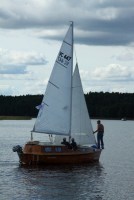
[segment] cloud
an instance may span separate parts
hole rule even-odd
[[[134,81],[134,69],[130,67],[124,66],[119,65],[121,64],[111,64],[106,67],[102,67],[98,68],[95,69],[92,74],[94,79],[101,80],[116,81],[114,82],[121,81]]]
[[[12,95],[15,89],[14,87],[9,84],[10,85],[5,84],[1,85],[3,84],[0,84],[0,94],[3,95]]]
[[[134,84],[134,69],[116,64],[111,64],[106,67],[102,67],[96,68],[93,72],[80,70],[81,77],[82,79],[82,83],[84,91],[84,93],[95,92],[101,92],[99,91],[108,92],[112,92],[129,93],[127,92],[133,93],[133,89],[132,85]]]
[[[133,93],[133,89],[132,85],[134,84],[134,69],[130,67],[124,66],[117,64],[111,64],[109,65],[104,67],[100,67],[96,68],[92,71],[88,70],[80,70],[80,74],[81,76],[84,93],[94,92],[98,92],[102,91],[105,92],[116,92],[127,93],[128,91]]]
[[[130,61],[134,61],[134,54],[133,50],[129,49],[126,50],[121,53],[117,55],[114,55],[113,58],[119,61],[126,61],[124,62]]]
[[[13,65],[9,64],[11,65],[4,65],[0,66],[0,74],[26,74],[27,73],[26,70],[26,66],[22,65],[16,65],[18,66]]]
[[[0,74],[24,74],[28,73],[27,66],[32,65],[45,65],[47,62],[44,55],[40,53],[33,52],[29,52],[11,51],[4,49],[1,48],[0,51]]]
[[[12,2],[9,0],[5,0],[0,6],[0,27],[4,29],[30,29],[34,30],[38,29],[38,37],[49,39],[54,39],[56,40],[61,38],[61,31],[65,30],[65,25],[72,19],[75,23],[75,30],[76,42],[81,44],[92,45],[130,45],[134,43],[134,39],[133,35],[134,29],[133,23],[134,13],[134,2],[131,0],[128,1],[124,0],[118,0],[120,1],[112,0],[107,1],[105,0],[92,1],[86,0],[82,0],[78,1],[74,0],[59,0],[58,3],[54,0],[50,0],[46,1],[42,0],[23,0],[25,1],[12,0]],[[54,33],[49,35],[45,32],[48,31]],[[44,35],[42,35],[42,30],[44,30]]]
[[[10,52],[9,56],[9,60],[10,59],[12,63],[16,63],[28,65],[43,65],[47,63],[47,62],[44,55],[40,53],[40,54],[33,52],[18,52],[12,51],[14,52]]]
[[[10,64],[8,63],[15,64],[32,65],[40,65],[44,64],[43,65],[47,63],[47,61],[45,57],[46,56],[40,53],[34,52],[30,52],[14,51],[8,51],[10,50],[0,48],[0,64],[3,63]]]

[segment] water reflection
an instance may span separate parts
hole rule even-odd
[[[66,165],[58,166],[35,167],[27,167],[29,168],[19,167],[16,171],[16,173],[20,175],[21,184],[21,186],[23,182],[23,191],[26,196],[27,199],[31,199],[36,197],[38,199],[43,199],[46,195],[48,199],[54,199],[58,200],[69,199],[69,198],[74,200],[77,199],[77,200],[82,199],[94,199],[99,200],[103,199],[103,191],[102,191],[104,180],[104,171],[103,166],[99,163],[95,163],[97,164],[91,164],[67,166]]]

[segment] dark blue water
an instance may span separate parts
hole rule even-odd
[[[42,199],[51,200],[121,200],[134,200],[134,154],[133,150],[134,140],[134,121],[114,121],[104,120],[102,121],[105,127],[105,134],[104,138],[105,144],[105,148],[103,151],[98,164],[93,164],[73,166],[58,166],[36,167],[30,167],[26,168],[19,166],[18,158],[16,154],[12,152],[12,147],[18,144],[23,145],[30,137],[30,131],[34,123],[34,119],[29,121],[0,121],[0,200],[44,200]],[[45,136],[41,134],[40,136],[35,135],[35,140],[39,137],[43,140]],[[96,129],[96,120],[92,121],[94,129]]]

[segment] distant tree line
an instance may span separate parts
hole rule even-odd
[[[89,113],[90,113],[90,117],[93,118],[118,119],[125,118],[130,119],[134,119],[134,93],[121,93],[97,92],[92,92],[85,94],[85,97]],[[1,94],[0,99],[0,116],[23,116],[36,117],[38,112],[36,108],[37,105],[40,105],[41,101],[42,101],[43,95],[35,95],[15,96],[2,96]]]
[[[94,118],[105,118],[105,119],[109,118],[114,119],[112,118],[118,119],[125,118],[130,119],[134,119],[134,93],[121,93],[115,92],[117,93],[113,93],[105,92],[107,93],[101,92],[99,93],[95,92],[91,92],[85,95],[88,109],[91,117]]]
[[[23,116],[36,117],[38,112],[38,109],[37,111],[36,106],[40,104],[42,100],[43,95],[27,95],[25,96],[0,96],[0,115],[3,116]]]

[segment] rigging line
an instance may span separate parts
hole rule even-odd
[[[60,63],[61,62],[56,61],[57,63],[65,68],[67,68],[67,67]]]
[[[72,46],[72,45],[64,40],[62,41],[70,46]]]
[[[41,109],[44,105],[49,106],[48,104],[43,101],[41,104]]]
[[[49,105],[44,102],[44,105],[49,106]]]
[[[75,47],[74,46],[74,51],[76,62],[76,64],[78,64],[78,60],[77,59]]]
[[[58,89],[60,88],[54,84],[53,83],[49,81],[50,85],[51,84]]]

